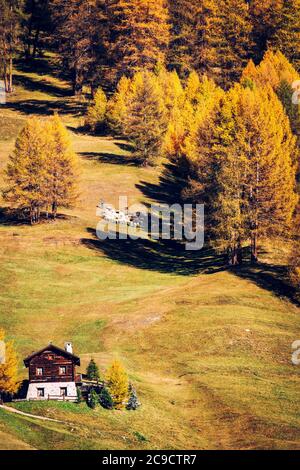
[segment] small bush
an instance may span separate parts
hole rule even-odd
[[[108,389],[104,387],[101,392],[99,396],[99,402],[102,407],[106,409],[113,409],[113,400]]]
[[[147,442],[148,440],[144,435],[137,431],[136,431],[133,433],[135,437],[136,437],[139,442]]]
[[[132,384],[130,384],[129,387],[129,399],[126,408],[128,410],[136,410],[141,404],[138,399],[136,391]]]
[[[80,387],[77,387],[77,402],[78,404],[82,402],[83,398],[82,397],[82,393]]]
[[[99,402],[99,397],[95,390],[92,389],[88,398],[88,406],[94,410]]]

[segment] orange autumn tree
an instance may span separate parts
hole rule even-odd
[[[114,360],[112,364],[108,369],[106,373],[106,377],[107,387],[110,393],[113,400],[114,406],[117,409],[124,409],[127,403],[129,396],[129,383],[127,374],[123,366],[119,360]]]
[[[45,190],[47,198],[47,203],[51,208],[53,218],[56,218],[58,207],[72,207],[78,196],[77,186],[78,178],[78,158],[73,149],[72,143],[68,131],[57,114],[48,120],[45,126],[45,133],[48,137],[48,151],[45,163],[46,175]]]
[[[169,40],[169,15],[166,0],[117,0],[113,2],[109,2],[107,8],[111,39],[109,45],[109,54],[112,65],[111,70],[113,77],[118,79],[123,75],[131,75],[137,71],[142,69],[147,70],[154,70],[157,64],[161,64],[165,63]]]
[[[292,96],[294,92],[293,85],[294,82],[300,80],[300,75],[294,67],[284,55],[279,51],[268,50],[259,65],[255,66],[251,59],[246,68],[244,69],[241,80],[242,84],[250,86],[254,84],[260,87],[271,86],[276,93],[282,103],[289,118],[292,129],[295,135],[300,135],[300,106],[295,105],[292,100]]]
[[[298,180],[300,173],[300,104],[295,104],[293,99],[294,89],[294,84],[300,79],[300,75],[294,67],[284,55],[279,51],[268,50],[265,54],[263,60],[256,67],[252,61],[249,62],[243,73],[241,81],[242,84],[250,87],[257,86],[263,88],[268,85],[274,90],[282,104],[289,118],[291,129],[297,140],[297,149],[294,153],[294,162],[298,167]]]
[[[15,351],[13,341],[5,341],[5,333],[3,329],[0,329],[0,341],[4,342],[5,346],[4,350],[5,354],[4,360],[2,364],[0,362],[0,399],[2,393],[7,393],[14,394],[18,389],[18,360],[17,355]]]
[[[16,140],[15,148],[9,159],[6,171],[6,187],[3,192],[3,197],[11,206],[24,213],[28,213],[32,225],[40,221],[42,211],[52,211],[52,217],[56,217],[58,207],[69,207],[75,202],[77,195],[77,180],[78,176],[77,165],[77,157],[73,150],[67,130],[57,115],[47,120],[41,120],[35,117],[29,119]]]
[[[211,205],[214,215],[214,243],[217,248],[230,253],[230,262],[237,265],[240,261],[240,247],[251,244],[251,258],[254,263],[258,260],[258,249],[261,238],[286,234],[291,227],[293,214],[298,200],[296,192],[296,165],[294,164],[296,148],[296,139],[292,134],[289,122],[282,105],[270,87],[264,89],[244,87],[237,85],[227,95],[216,122],[215,144],[211,153],[215,174],[215,187]]]

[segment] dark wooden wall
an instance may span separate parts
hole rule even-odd
[[[32,382],[69,382],[75,380],[75,365],[71,358],[67,358],[52,351],[45,351],[39,355],[32,358],[29,365],[29,380]],[[60,375],[59,373],[59,366],[66,366],[66,375]],[[43,368],[43,376],[37,375],[36,370],[38,368]]]

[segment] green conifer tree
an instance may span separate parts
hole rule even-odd
[[[133,84],[135,91],[127,104],[127,108],[123,121],[123,130],[124,134],[132,143],[134,147],[134,154],[137,160],[144,166],[153,165],[161,155],[164,135],[167,125],[166,111],[161,89],[160,89],[157,78],[149,72],[137,73]]]
[[[114,404],[113,401],[113,400],[109,391],[106,387],[104,387],[101,392],[99,396],[99,402],[102,407],[106,409],[113,409]]]
[[[91,409],[95,409],[99,403],[99,398],[97,392],[93,389],[92,389],[89,395],[88,401],[88,405]]]
[[[99,380],[100,378],[99,368],[98,367],[93,358],[91,358],[86,370],[87,378],[90,380]]]

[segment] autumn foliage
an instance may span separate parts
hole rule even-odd
[[[7,393],[12,394],[17,392],[19,386],[18,381],[18,360],[17,355],[15,351],[14,345],[12,341],[6,341],[5,337],[5,333],[3,329],[0,329],[0,341],[5,343],[5,359],[3,364],[0,364],[0,399],[2,393]]]
[[[14,151],[10,157],[6,170],[6,177],[7,185],[3,192],[4,199],[13,207],[28,216],[32,224],[40,221],[41,212],[50,213],[56,218],[58,207],[69,207],[74,203],[77,197],[77,159],[70,142],[68,132],[57,115],[45,121],[34,118],[29,119],[17,139]]]
[[[116,359],[108,369],[106,373],[106,381],[108,390],[113,400],[114,407],[117,409],[124,409],[128,401],[129,395],[129,383],[127,374],[122,364]]]

